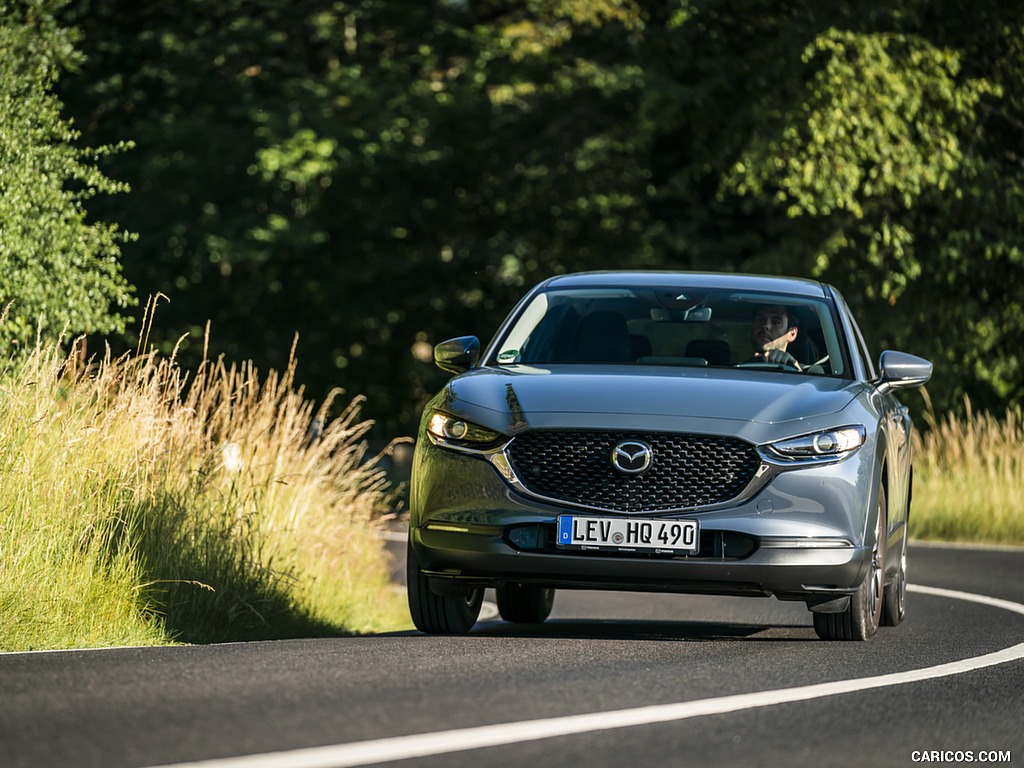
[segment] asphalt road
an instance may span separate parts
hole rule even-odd
[[[408,754],[394,766],[648,766],[882,766],[1024,762],[1024,552],[916,546],[911,547],[911,583],[907,621],[866,643],[818,642],[804,606],[767,600],[559,592],[552,620],[540,627],[515,627],[494,618],[481,622],[469,637],[447,638],[411,634],[189,647],[0,655],[0,767],[141,767],[212,759],[211,768],[270,768],[382,764]],[[981,595],[1001,602],[976,602]]]

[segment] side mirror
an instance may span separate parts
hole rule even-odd
[[[928,382],[932,374],[933,366],[931,362],[919,357],[898,351],[887,350],[882,353],[879,360],[880,378],[880,389],[884,391],[919,387]]]
[[[439,368],[449,373],[460,374],[476,366],[479,361],[481,353],[481,347],[479,339],[474,336],[465,336],[441,342],[434,347],[434,361]]]

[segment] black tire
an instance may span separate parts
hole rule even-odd
[[[507,583],[496,588],[496,602],[500,616],[506,621],[514,623],[538,624],[544,622],[552,611],[555,589],[516,583]]]
[[[884,486],[879,486],[877,519],[870,567],[858,590],[851,598],[848,608],[843,613],[814,613],[814,627],[819,638],[826,640],[870,640],[875,634],[881,621],[884,589],[887,504]]]
[[[457,635],[467,634],[475,624],[479,615],[484,595],[484,588],[471,588],[464,596],[449,596],[435,594],[431,589],[427,579],[422,573],[410,543],[407,552],[407,589],[410,612],[416,628],[428,634]]]
[[[893,582],[885,587],[881,621],[882,626],[897,626],[904,620],[906,611],[907,558],[908,534],[905,526],[901,548],[899,568]]]

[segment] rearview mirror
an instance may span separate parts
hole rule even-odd
[[[460,374],[476,366],[480,359],[481,347],[479,339],[474,336],[465,336],[441,342],[434,347],[434,361],[439,368],[449,373]]]
[[[933,363],[920,357],[897,351],[888,350],[881,353],[879,367],[881,373],[879,387],[882,391],[901,389],[908,389],[921,386],[929,381],[933,370]]]
[[[702,323],[709,322],[712,317],[712,308],[708,307],[694,307],[686,310],[675,310],[659,308],[654,308],[650,310],[651,319],[656,322],[673,322]]]

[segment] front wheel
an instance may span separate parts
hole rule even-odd
[[[431,590],[428,579],[423,575],[410,543],[407,550],[407,587],[410,612],[416,628],[429,634],[467,634],[477,621],[483,601],[484,589],[478,587],[469,589],[464,595],[438,595]]]
[[[869,570],[856,593],[851,595],[849,607],[843,613],[814,613],[814,627],[819,638],[826,640],[868,640],[875,635],[881,620],[883,599],[887,507],[884,487],[880,485],[878,496],[878,511],[876,517],[876,527]]]
[[[517,583],[506,583],[496,588],[496,601],[500,616],[506,621],[514,623],[539,624],[547,619],[553,607],[555,589]]]

